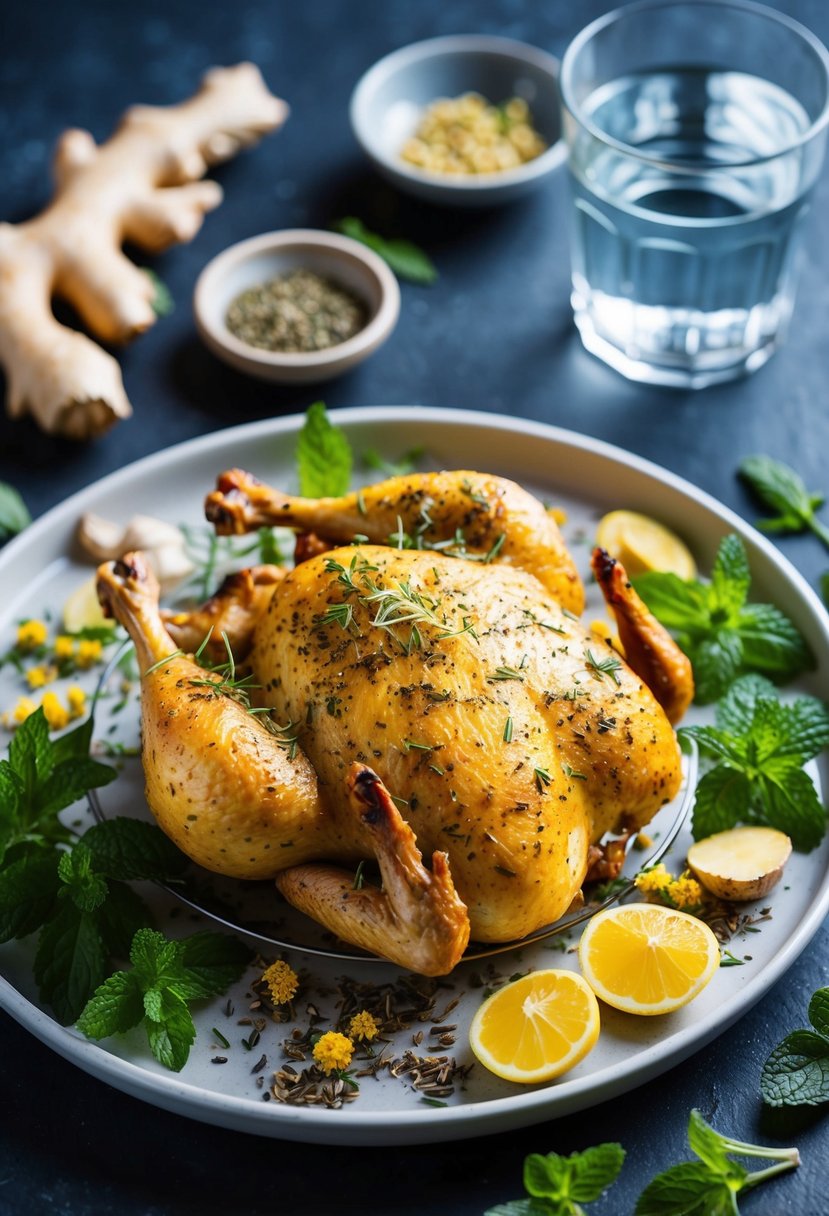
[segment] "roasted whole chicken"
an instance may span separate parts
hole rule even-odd
[[[100,601],[131,633],[142,670],[142,751],[148,802],[160,826],[192,859],[215,872],[244,879],[274,879],[283,897],[347,941],[423,974],[447,974],[469,943],[518,940],[560,917],[579,897],[592,849],[607,832],[634,832],[677,792],[682,774],[673,726],[694,695],[690,665],[632,590],[621,566],[596,549],[593,570],[616,617],[627,661],[576,618],[583,605],[583,587],[552,516],[531,495],[507,480],[466,471],[400,476],[340,499],[294,499],[232,469],[207,499],[207,516],[223,534],[280,524],[301,532],[295,568],[237,574],[205,608],[192,614],[160,614],[155,581],[139,553],[99,567]],[[191,657],[212,625],[211,645],[226,626],[252,673],[254,705],[223,669],[207,670]],[[360,862],[376,862],[381,881],[354,881]]]

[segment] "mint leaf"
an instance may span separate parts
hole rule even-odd
[[[116,817],[95,825],[84,834],[83,843],[92,856],[96,870],[108,877],[123,880],[163,880],[179,876],[187,866],[187,859],[158,827],[153,824],[125,817]]]
[[[188,1058],[190,1048],[195,1040],[196,1034],[195,1025],[184,1001],[170,991],[163,993],[160,1005],[161,1018],[155,1019],[146,1019],[147,1033],[153,1055],[165,1066],[174,1071],[181,1071]]]
[[[800,1164],[797,1149],[774,1149],[735,1140],[718,1132],[707,1124],[698,1111],[691,1111],[688,1132],[689,1145],[700,1159],[673,1166],[654,1178],[639,1197],[634,1216],[738,1216],[737,1194]],[[750,1173],[740,1164],[731,1159],[734,1154],[744,1157],[754,1157],[776,1161],[775,1165]]]
[[[777,699],[777,693],[774,684],[766,678],[755,674],[750,674],[742,677],[731,686],[716,708],[716,722],[721,731],[733,735],[746,734],[750,730],[756,711],[760,699]]]
[[[808,1009],[808,1016],[811,1023],[818,1032],[829,1039],[829,988],[824,987],[816,990],[811,999]]]
[[[168,315],[173,311],[175,306],[171,292],[167,286],[154,270],[147,268],[143,268],[145,273],[152,283],[154,290],[154,295],[151,306],[157,317],[163,317]]]
[[[98,910],[97,922],[108,955],[117,959],[125,959],[129,957],[130,945],[136,932],[140,929],[151,925],[153,920],[151,911],[143,899],[130,887],[119,881],[108,880],[108,896],[105,902]]]
[[[760,1082],[760,1090],[763,1101],[772,1106],[814,1106],[829,1102],[829,1040],[823,1035],[807,1030],[799,1030],[787,1035],[772,1052],[763,1066]]]
[[[167,1067],[179,1072],[186,1061],[195,1036],[195,1027],[187,1007],[188,1002],[218,994],[240,977],[251,956],[251,951],[239,941],[220,934],[202,933],[183,940],[169,940],[155,930],[141,927],[134,935],[129,952],[133,971],[115,973],[122,978],[115,982],[115,976],[91,996],[79,1021],[79,1029],[93,1037],[103,1037],[118,1030],[107,1029],[117,1023],[131,1026],[143,1022],[153,1055]],[[126,1004],[121,1011],[119,1000]]]
[[[324,402],[316,402],[309,407],[299,436],[296,455],[300,492],[303,497],[335,497],[345,494],[349,487],[352,467],[352,454],[350,445],[343,431],[331,423]]]
[[[0,482],[0,544],[19,533],[31,523],[31,516],[19,492],[8,483]]]
[[[792,719],[790,742],[786,746],[786,751],[791,747],[791,754],[798,754],[805,760],[815,757],[829,744],[829,708],[816,698],[802,697],[786,708]],[[778,754],[784,749],[778,746]]]
[[[829,1102],[829,987],[823,987],[813,992],[808,1009],[808,1017],[815,1031],[806,1029],[796,1030],[785,1037],[769,1056],[763,1067],[760,1084],[761,1095],[766,1103],[773,1106],[814,1106]]]
[[[750,804],[750,783],[745,773],[726,765],[720,765],[703,775],[696,788],[692,825],[692,833],[696,841],[718,832],[726,830],[745,820]]]
[[[797,532],[810,528],[829,548],[829,530],[815,517],[815,511],[826,501],[823,494],[809,492],[799,475],[789,466],[768,456],[758,455],[745,458],[739,466],[738,473],[764,505],[778,513],[774,518],[757,522],[757,527],[768,532],[792,531]]]
[[[692,662],[695,682],[695,700],[700,704],[709,704],[720,699],[730,685],[738,676],[743,666],[744,654],[742,640],[738,632],[732,628],[720,627],[713,637],[704,638],[697,643],[686,643],[685,648]]]
[[[733,1193],[724,1179],[717,1174],[712,1174],[707,1165],[701,1162],[688,1162],[670,1167],[651,1181],[639,1197],[634,1212],[634,1216],[733,1216],[737,1211]]]
[[[77,1027],[86,1037],[99,1040],[118,1033],[125,1033],[140,1023],[144,1013],[142,990],[135,974],[118,971],[101,984],[86,1005],[77,1021]]]
[[[720,699],[734,679],[749,672],[766,673],[779,683],[815,666],[814,657],[809,646],[789,618],[773,605],[746,603],[751,579],[745,546],[737,534],[729,534],[720,544],[709,584],[694,580],[683,581],[674,574],[651,572],[634,579],[634,585],[648,607],[674,636],[691,661],[696,685],[696,700],[702,704]]]
[[[38,929],[49,917],[53,908],[59,887],[58,870],[58,857],[53,850],[33,849],[8,865],[0,873],[0,942],[24,937]]]
[[[58,1020],[64,1025],[72,1023],[80,1016],[89,996],[106,978],[106,952],[92,914],[82,910],[69,898],[62,901],[56,916],[41,929],[34,964],[34,973],[42,998],[50,1004]]]
[[[57,813],[77,800],[89,790],[106,784],[116,777],[115,770],[90,759],[80,749],[88,747],[92,719],[62,739],[51,741],[44,711],[40,708],[20,725],[9,744],[7,761],[0,761],[0,791],[9,799],[4,811],[2,838],[7,848],[20,840],[40,840],[52,843],[70,840],[72,833],[57,820]]]
[[[252,951],[237,938],[214,933],[204,932],[185,939],[183,943],[182,962],[187,974],[184,985],[179,981],[175,987],[188,1000],[210,997],[225,992],[230,985],[238,980],[253,956]]]
[[[100,875],[93,872],[91,855],[81,841],[71,851],[62,853],[58,865],[58,873],[60,880],[64,883],[73,902],[82,912],[94,912],[106,899],[108,892],[106,880]]]
[[[524,1186],[530,1197],[499,1205],[488,1210],[485,1216],[583,1216],[584,1211],[580,1204],[598,1199],[606,1188],[615,1180],[624,1161],[625,1153],[620,1144],[606,1143],[566,1156],[553,1153],[527,1155],[524,1164]]]
[[[729,534],[721,541],[712,571],[709,593],[714,610],[726,614],[730,619],[734,618],[746,603],[751,581],[750,570],[747,554],[743,542],[736,534]]]
[[[790,836],[795,849],[806,852],[810,851],[820,843],[826,831],[826,812],[810,777],[802,768],[789,769],[784,782],[777,782],[761,777],[762,799],[760,803],[763,821]]]
[[[740,614],[737,627],[743,650],[742,662],[745,667],[759,668],[768,673],[780,673],[784,679],[792,670],[801,671],[814,667],[814,658],[810,649],[792,622],[773,605],[754,604],[746,606]]]
[[[720,762],[703,775],[696,788],[692,830],[696,840],[743,822],[767,824],[789,834],[796,849],[808,852],[822,840],[826,827],[826,813],[811,778],[801,766],[829,742],[829,709],[816,698],[804,697],[787,706],[779,702],[772,684],[755,675],[738,678],[716,709],[717,727],[686,727],[678,733],[695,739],[702,752],[715,756]]]
[[[710,626],[710,605],[708,587],[696,580],[684,580],[674,573],[660,572],[648,572],[631,579],[635,588],[651,610],[666,628],[693,636],[705,633]]]
[[[620,1144],[611,1142],[595,1146],[570,1156],[571,1170],[571,1179],[569,1189],[570,1197],[579,1202],[590,1202],[599,1198],[604,1191],[617,1177],[622,1167],[625,1157],[625,1151]]]
[[[371,231],[357,217],[346,217],[334,223],[334,229],[353,239],[365,244],[385,260],[398,277],[423,285],[429,285],[437,279],[438,273],[434,264],[425,252],[410,241],[399,238],[387,239]]]
[[[744,1169],[731,1161],[727,1154],[727,1141],[707,1123],[698,1110],[692,1110],[689,1120],[688,1133],[688,1142],[691,1149],[710,1169],[728,1178],[735,1174],[740,1179],[747,1173]]]

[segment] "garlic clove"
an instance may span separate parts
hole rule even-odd
[[[162,594],[166,594],[192,573],[195,567],[187,555],[184,536],[180,529],[166,521],[145,515],[135,515],[123,526],[93,513],[85,513],[79,522],[78,539],[84,553],[97,562],[117,559],[128,551],[139,550],[145,554],[160,583]]]

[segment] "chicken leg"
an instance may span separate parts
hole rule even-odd
[[[176,648],[158,613],[158,585],[142,554],[132,552],[119,561],[103,564],[98,571],[98,595],[105,609],[126,628],[135,645],[141,677],[142,703],[142,747],[147,801],[160,827],[183,852],[205,868],[233,877],[252,879],[271,878],[282,867],[318,855],[325,814],[314,771],[304,754],[293,746],[289,730],[274,734],[249,705],[243,692],[219,672],[207,670]]]
[[[668,719],[673,725],[680,720],[693,700],[694,690],[693,670],[690,661],[667,631],[649,610],[631,585],[624,567],[600,547],[593,551],[591,562],[592,569],[608,605],[613,612],[628,664],[643,679],[665,711]]]
[[[355,884],[354,873],[325,864],[295,866],[276,877],[277,886],[288,901],[342,937],[424,975],[444,975],[458,963],[471,935],[467,910],[455,891],[445,852],[433,852],[431,872],[424,867],[411,827],[405,822],[379,777],[367,766],[354,763],[347,779],[353,810],[370,835],[382,878],[382,888]]]
[[[498,562],[530,571],[567,610],[580,614],[584,605],[583,585],[553,517],[537,499],[510,480],[470,471],[419,473],[395,477],[338,498],[296,498],[270,488],[242,470],[232,469],[218,476],[217,489],[206,498],[205,513],[220,534],[240,534],[266,526],[285,526],[313,532],[322,539],[347,544],[360,534],[374,544],[388,544],[395,548],[434,550],[486,564]]]

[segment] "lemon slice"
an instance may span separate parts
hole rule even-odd
[[[488,1070],[509,1081],[530,1084],[548,1081],[562,1074],[580,1062],[594,1046],[599,1035],[600,1021],[598,1002],[590,988],[578,974],[565,970],[545,970],[534,972],[498,990],[484,1001],[473,1018],[470,1029],[470,1045],[477,1058]]]
[[[720,950],[716,937],[705,923],[689,914],[659,905],[640,903],[615,907],[596,914],[583,932],[579,947],[579,958],[582,974],[596,995],[608,1004],[625,1012],[643,1015],[663,1014],[679,1009],[697,996],[711,979],[720,964]]]
[[[604,516],[597,526],[596,543],[623,564],[628,574],[635,575],[651,571],[671,572],[686,580],[696,577],[697,569],[693,556],[683,541],[669,529],[648,516],[627,510],[615,510]]]
[[[77,587],[65,602],[63,609],[63,627],[69,633],[75,633],[85,629],[106,627],[111,624],[104,615],[97,596],[96,587],[96,577],[92,576]]]

